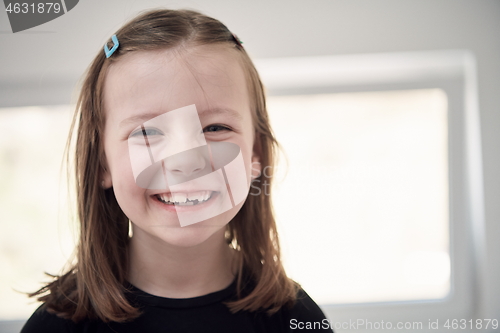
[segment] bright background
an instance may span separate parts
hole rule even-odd
[[[284,247],[285,260],[290,276],[299,282],[314,299],[321,303],[353,303],[445,298],[450,289],[447,138],[447,100],[444,91],[435,89],[400,91],[288,96],[272,97],[269,102],[270,115],[273,128],[285,154],[278,167],[277,186],[273,196]]]

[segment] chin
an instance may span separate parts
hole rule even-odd
[[[231,221],[240,209],[243,204],[243,202],[223,213],[200,222],[195,223],[185,226],[181,226],[177,218],[173,219],[165,220],[163,216],[153,216],[151,222],[156,220],[156,223],[134,223],[138,233],[140,233],[147,238],[140,237],[141,241],[149,242],[146,235],[149,233],[150,241],[156,242],[159,241],[166,244],[164,245],[181,248],[187,248],[199,246],[207,242],[217,242],[224,241],[225,232],[227,224]]]
[[[173,246],[186,248],[200,245],[210,240],[218,241],[219,238],[224,240],[226,226],[229,222],[236,214],[239,209],[237,208],[232,209],[212,218],[183,227],[179,226],[173,227],[163,227],[161,231],[157,229],[155,233],[161,240],[168,244]]]
[[[215,240],[219,238],[224,238],[225,224],[224,226],[210,225],[203,225],[202,222],[184,227],[175,227],[165,228],[160,232],[158,229],[155,234],[164,242],[172,246],[184,248],[194,247],[202,244],[211,239]]]

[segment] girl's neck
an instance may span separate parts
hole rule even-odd
[[[193,247],[179,247],[168,244],[140,230],[134,231],[134,236],[130,239],[129,256],[129,266],[128,281],[138,288],[152,295],[171,298],[188,298],[200,296],[224,289],[234,280],[236,263],[235,262],[237,253],[228,246],[224,239],[224,230],[223,228],[204,242]]]

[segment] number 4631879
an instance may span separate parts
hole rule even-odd
[[[58,13],[61,11],[61,7],[60,3],[36,3],[38,4],[33,3],[29,4],[30,3],[9,3],[6,8],[6,12],[18,14],[19,13],[25,14],[28,13],[35,13],[41,14],[48,13]]]
[[[496,330],[498,328],[499,324],[497,319],[478,319],[474,320],[472,319],[468,320],[464,319],[451,319],[453,320],[448,319],[443,326],[444,328],[456,330],[457,329],[474,329],[478,330],[483,329],[487,329],[491,328]]]

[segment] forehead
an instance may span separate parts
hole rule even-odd
[[[140,112],[158,114],[196,103],[198,110],[218,108],[234,109],[244,113],[249,107],[249,99],[245,75],[235,50],[220,46],[200,46],[183,49],[135,52],[126,55],[110,67],[106,76],[104,88],[104,101],[107,119],[118,120],[133,116]]]

